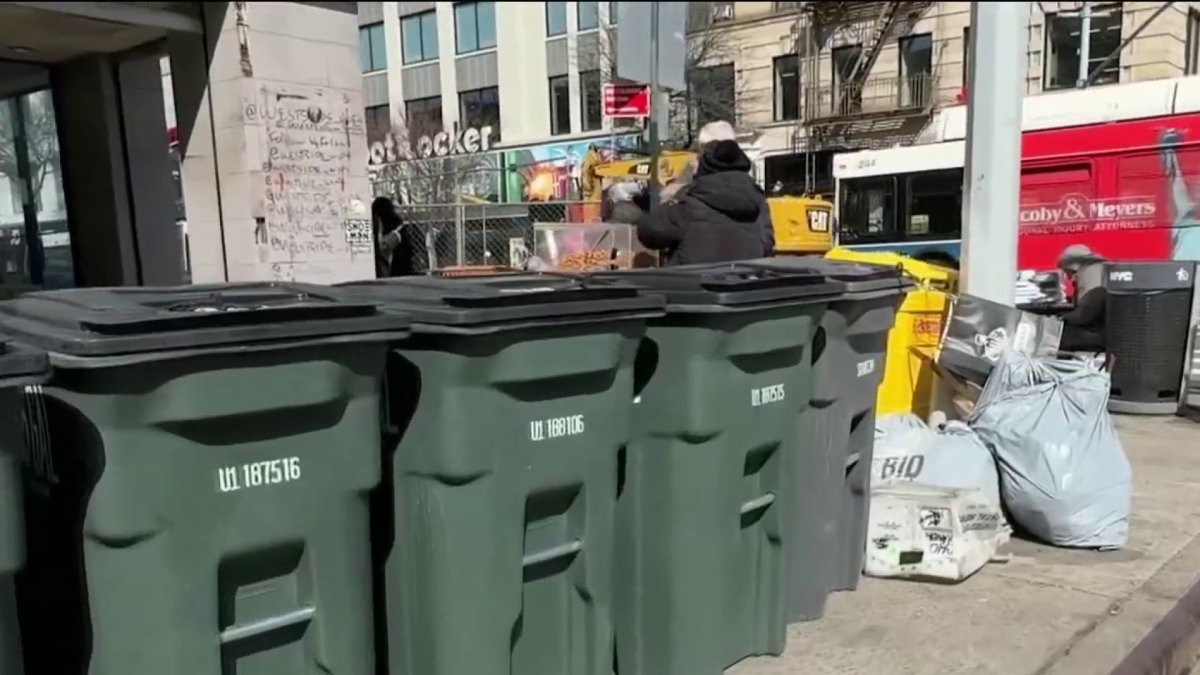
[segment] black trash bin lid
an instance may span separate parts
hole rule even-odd
[[[665,298],[669,309],[676,311],[683,310],[702,311],[704,307],[729,308],[810,300],[814,301],[829,300],[845,292],[845,284],[809,270],[797,269],[778,269],[736,262],[710,265],[696,265],[647,270],[636,270],[597,274],[601,278],[616,280],[639,287],[645,292],[661,295]]]
[[[898,292],[913,285],[912,281],[905,277],[902,268],[882,265],[835,260],[812,256],[780,256],[749,261],[745,264],[781,270],[806,270],[843,283],[847,294],[852,294],[890,290]]]
[[[19,383],[27,383],[45,378],[49,372],[49,363],[46,353],[42,350],[11,341],[8,337],[0,334],[0,387],[8,386],[15,381]]]
[[[347,299],[335,289],[301,283],[248,283],[156,288],[90,288],[35,292],[0,303],[0,330],[50,352],[78,356],[110,356],[235,344],[244,344],[406,330],[409,322],[403,315],[383,311],[373,303]]]
[[[352,296],[409,314],[414,323],[438,326],[473,326],[555,320],[567,322],[593,318],[597,316],[647,312],[662,313],[662,298],[647,297],[634,287],[585,275],[541,273],[514,273],[489,276],[452,278],[430,277],[403,277],[350,283],[337,287]]]

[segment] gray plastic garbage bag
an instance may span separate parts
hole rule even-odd
[[[1131,469],[1107,410],[1110,376],[1092,360],[1035,358],[1012,352],[1005,354],[988,379],[970,419],[971,426],[995,454],[1001,477],[1001,494],[1013,520],[1030,533],[1050,544],[1071,547],[1118,548],[1127,544],[1132,486]]]
[[[970,427],[960,422],[951,422],[939,427],[930,427],[916,415],[907,413],[882,417],[877,421],[871,473],[872,487],[888,486],[906,482],[951,489],[978,489],[996,505],[1000,505],[999,478],[995,460],[990,450]]]

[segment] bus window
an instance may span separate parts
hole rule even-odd
[[[841,182],[839,225],[839,236],[843,241],[850,242],[866,239],[878,239],[894,237],[896,232],[896,214],[895,181],[893,177],[871,177],[873,178],[850,179]]]
[[[1059,203],[1065,195],[1076,195],[1091,198],[1094,194],[1092,167],[1090,163],[1072,163],[1024,167],[1021,175],[1020,200],[1022,209]]]
[[[939,238],[955,238],[961,236],[963,175],[961,169],[946,169],[907,175],[908,210],[905,234],[909,237],[933,236]]]

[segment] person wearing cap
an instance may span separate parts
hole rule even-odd
[[[1105,350],[1105,330],[1106,292],[1103,281],[1103,270],[1104,258],[1098,255],[1085,245],[1075,244],[1066,248],[1060,256],[1058,266],[1072,283],[1074,287],[1074,308],[1060,317],[1065,325],[1059,347],[1065,351],[1089,351],[1100,352]]]
[[[736,132],[733,126],[727,121],[720,120],[705,124],[700,130],[697,137],[698,155],[687,163],[671,183],[663,188],[660,193],[660,202],[670,202],[680,190],[691,183],[698,169],[700,156],[703,152],[704,148],[718,141],[737,141]]]
[[[664,265],[680,265],[753,259],[771,255],[774,243],[766,197],[750,174],[751,162],[733,137],[733,128],[727,123],[714,123],[702,129],[700,150],[693,176],[687,169],[668,190],[664,190],[664,202],[655,205],[637,225],[638,236],[643,246],[661,252]]]

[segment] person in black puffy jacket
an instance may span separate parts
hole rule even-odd
[[[706,144],[702,149],[694,179],[675,193],[669,201],[653,207],[638,223],[638,237],[642,244],[661,253],[664,266],[726,262],[764,257],[772,254],[774,241],[766,197],[750,175],[751,163],[736,141],[722,140]]]
[[[378,278],[401,276],[412,274],[414,253],[412,234],[408,231],[392,200],[387,197],[377,197],[372,204],[372,217],[374,225],[376,244],[376,269]]]

